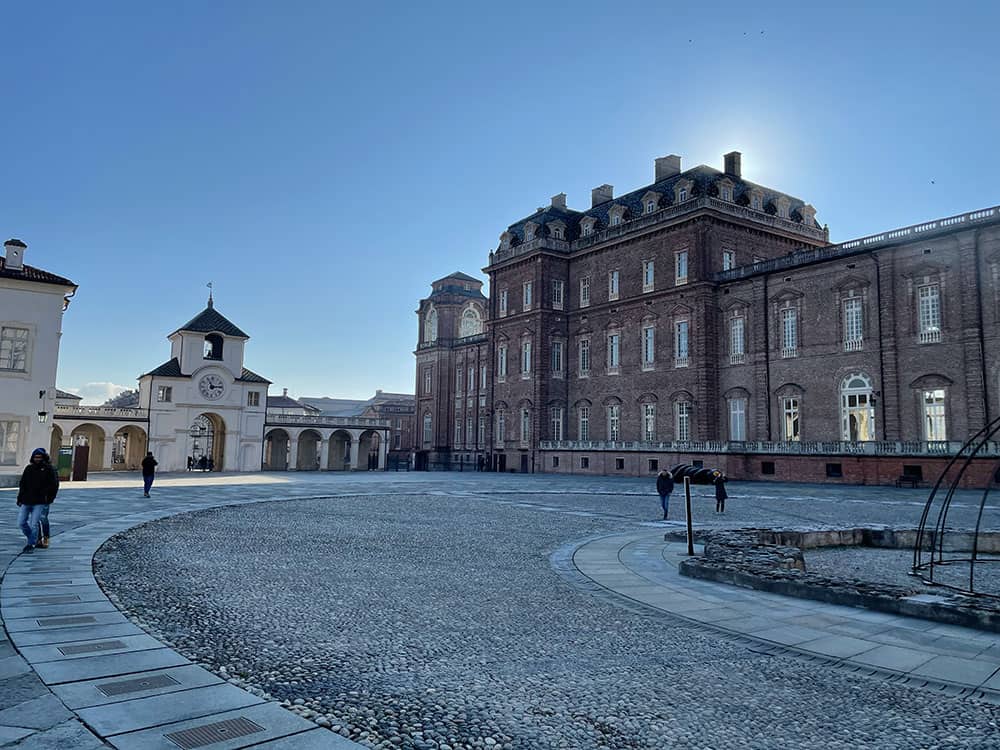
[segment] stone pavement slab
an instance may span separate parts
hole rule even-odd
[[[135,673],[118,677],[74,682],[51,686],[52,692],[59,697],[66,706],[74,710],[186,690],[208,686],[222,684],[223,680],[210,672],[198,666],[191,664],[185,666]]]
[[[121,622],[112,624],[57,628],[37,628],[33,630],[18,631],[11,633],[12,640],[21,648],[46,644],[61,644],[76,641],[145,634],[143,630],[128,622]]]
[[[110,677],[161,668],[179,666],[190,663],[187,659],[172,649],[166,647],[141,651],[58,661],[50,661],[33,664],[35,671],[46,684],[53,685],[59,683],[93,679],[101,677]]]
[[[75,627],[89,627],[98,625],[128,622],[127,618],[116,609],[112,611],[93,613],[88,613],[81,615],[31,616],[19,618],[4,618],[4,624],[9,634],[13,637],[15,633],[30,631],[42,631],[50,629],[63,629]]]
[[[0,725],[21,727],[38,730],[50,728],[67,720],[73,718],[73,714],[54,694],[48,693],[35,698],[25,701],[13,707],[0,711]]]

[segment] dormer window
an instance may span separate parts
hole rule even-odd
[[[623,223],[626,212],[625,206],[619,205],[613,205],[609,211],[609,222],[611,226],[618,226]]]
[[[215,360],[223,360],[223,340],[221,336],[217,334],[209,334],[205,337],[204,344],[204,359]]]
[[[750,196],[750,208],[757,211],[763,211],[763,197],[761,193],[758,189],[752,189]]]
[[[503,233],[500,237],[501,249],[509,249],[512,243],[513,235],[511,232],[508,231]]]
[[[594,234],[597,220],[592,217],[587,217],[582,219],[580,224],[582,236],[587,237]]]
[[[646,203],[646,213],[648,214],[653,213],[656,209],[656,205],[654,201],[648,200]]]
[[[687,188],[680,188],[678,192],[678,198],[679,202],[685,202],[688,198],[688,192]]]
[[[643,196],[642,201],[644,209],[644,213],[648,215],[653,213],[658,209],[660,196],[656,191],[649,191]]]
[[[776,201],[777,215],[780,218],[785,219],[789,219],[789,209],[790,203],[787,198],[781,197]]]
[[[554,227],[552,230],[552,235],[554,239],[562,239],[563,237],[562,229],[559,227]]]
[[[525,236],[526,240],[530,241],[530,240],[534,239],[535,231],[533,227],[525,227]]]
[[[682,203],[686,201],[691,197],[694,184],[691,180],[683,179],[678,182],[674,185],[675,199],[675,203]]]
[[[564,222],[560,220],[549,222],[547,226],[549,234],[553,239],[562,240],[566,238],[566,226]]]
[[[621,224],[622,219],[620,214],[616,214],[611,216],[610,222],[611,226],[617,226]]]

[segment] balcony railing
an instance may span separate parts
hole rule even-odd
[[[931,328],[933,329],[924,330],[919,332],[919,343],[923,344],[936,343],[940,342],[942,338],[941,331],[939,328]]]
[[[792,252],[785,256],[731,269],[715,274],[714,279],[720,282],[734,281],[763,273],[771,273],[802,265],[865,253],[883,246],[919,239],[923,240],[939,234],[944,234],[959,228],[1000,221],[1000,206],[998,206],[894,230],[837,244],[806,248]]]
[[[54,418],[74,419],[78,418],[93,419],[128,420],[144,421],[148,420],[148,410],[139,408],[132,408],[97,406],[83,406],[56,404]]]
[[[689,361],[688,357],[684,356],[685,357],[675,357],[675,368],[687,368],[689,365]]]
[[[789,358],[794,358],[798,356],[798,352],[797,347],[784,347],[781,351],[781,357],[786,359]]]
[[[380,427],[387,428],[391,426],[391,420],[369,417],[333,416],[305,415],[287,415],[268,412],[265,419],[265,426],[290,425],[288,426],[301,425],[323,427]]]
[[[868,441],[862,442],[840,441],[792,442],[770,441],[689,441],[658,442],[640,441],[564,441],[540,441],[539,448],[543,450],[659,452],[670,453],[759,454],[790,455],[855,455],[878,456],[952,456],[962,448],[962,441]],[[1000,441],[991,441],[976,455],[980,457],[1000,457]]]
[[[744,352],[732,352],[730,355],[730,364],[735,365],[744,364],[746,360],[746,356]]]
[[[843,346],[845,352],[861,351],[863,348],[863,338],[857,338],[844,339]]]

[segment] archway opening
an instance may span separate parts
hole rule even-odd
[[[87,451],[87,469],[91,472],[104,470],[103,460],[106,438],[104,430],[97,425],[90,423],[77,426],[71,433],[71,444],[75,447],[85,447]],[[74,452],[74,460],[76,460],[77,451]]]
[[[147,437],[144,430],[134,425],[129,425],[118,430],[115,434],[113,440],[111,469],[116,470],[127,470],[134,471],[139,469],[147,443]]]
[[[367,430],[359,436],[358,464],[357,469],[362,469],[371,470],[378,469],[379,438],[379,434],[372,430]]]
[[[204,413],[196,417],[189,430],[189,447],[188,456],[193,469],[205,471],[223,471],[225,466],[225,422],[219,415],[211,413]]]
[[[270,430],[265,437],[264,460],[263,470],[284,471],[288,470],[290,443],[289,434],[281,428]]]
[[[329,470],[341,471],[350,469],[351,449],[352,439],[349,432],[342,430],[338,430],[332,434],[330,440],[328,458],[328,464]]]
[[[313,430],[305,430],[299,435],[298,442],[296,469],[302,471],[317,471],[320,467],[320,454],[319,450],[322,439],[321,435]]]
[[[53,425],[50,440],[49,454],[54,464],[57,459],[59,449],[62,445],[63,437],[63,431],[59,425]]]
[[[871,441],[876,439],[875,422],[875,404],[871,380],[863,374],[857,373],[846,376],[842,382],[841,395],[842,440],[855,442],[862,441]]]

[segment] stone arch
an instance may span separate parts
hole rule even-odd
[[[483,315],[478,305],[474,303],[469,303],[462,311],[459,321],[459,330],[458,334],[460,338],[477,335],[483,332]]]
[[[332,471],[342,471],[351,469],[351,450],[353,442],[353,438],[351,433],[345,430],[336,430],[330,437],[328,451],[328,468]]]
[[[104,467],[103,462],[106,438],[106,433],[100,426],[92,423],[85,423],[77,426],[71,433],[71,442],[73,446],[87,446],[89,450],[88,461],[88,471],[100,471],[109,467]]]
[[[320,449],[322,442],[322,436],[317,431],[310,429],[306,429],[299,434],[297,440],[298,444],[296,466],[296,470],[303,471],[315,471],[319,469],[320,465]]]
[[[288,469],[291,440],[287,432],[279,427],[266,432],[265,438],[263,468],[265,470],[284,471]]]
[[[204,339],[204,359],[221,361],[223,358],[223,347],[224,341],[222,336],[216,333],[208,333]]]
[[[379,468],[379,453],[381,440],[378,432],[374,430],[366,430],[360,434],[358,441],[358,456],[356,469],[367,470],[374,470]]]
[[[112,460],[111,468],[117,470],[138,470],[145,453],[148,442],[146,431],[135,425],[127,425],[116,431],[113,437]]]
[[[424,323],[424,341],[428,343],[436,341],[438,337],[438,312],[432,304],[426,313]]]
[[[50,439],[49,454],[55,464],[59,449],[62,445],[63,439],[63,430],[58,424],[54,424],[52,429]]]

